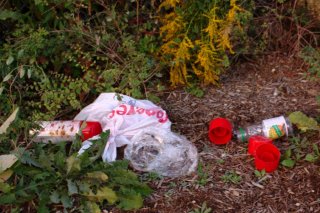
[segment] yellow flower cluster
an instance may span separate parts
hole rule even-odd
[[[166,0],[160,4],[159,9],[161,9],[163,7],[169,7],[167,8],[171,7],[175,8],[178,3],[179,5],[180,1],[181,0]]]
[[[234,24],[239,24],[236,18],[236,14],[243,10],[236,4],[236,0],[230,0],[230,8],[224,16],[220,17],[216,14],[221,13],[216,5],[211,8],[207,14],[201,14],[207,18],[207,26],[202,29],[202,34],[192,41],[188,35],[189,28],[192,27],[192,21],[187,25],[184,21],[184,17],[177,14],[175,10],[163,17],[162,22],[163,25],[160,29],[160,34],[164,43],[161,48],[162,59],[169,63],[170,67],[170,80],[173,86],[181,84],[183,85],[188,84],[188,72],[192,71],[204,84],[217,84],[223,67],[223,59],[226,55],[226,51],[233,53],[230,37]],[[181,2],[177,0],[165,0],[159,7],[170,7],[174,9]]]
[[[182,19],[182,17],[178,15],[174,12],[172,12],[168,14],[162,19],[163,26],[161,27],[160,28],[160,36],[162,36],[163,41],[167,42],[176,37],[178,32],[179,32],[185,28],[185,24]]]

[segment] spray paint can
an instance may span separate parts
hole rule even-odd
[[[80,135],[82,142],[96,135],[100,134],[103,131],[99,122],[91,121],[82,121],[69,120],[65,121],[43,121],[37,122],[41,128],[38,130],[30,130],[30,135],[33,135],[33,142],[54,143],[58,143],[64,141],[74,141],[78,135]]]

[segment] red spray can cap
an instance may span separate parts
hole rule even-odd
[[[255,166],[257,170],[264,170],[269,173],[272,172],[277,169],[280,159],[280,155],[281,155],[279,150],[276,146],[271,143],[266,143],[264,144],[259,146],[256,151],[255,160]]]
[[[101,133],[102,131],[102,130],[101,126],[99,122],[90,121],[82,121],[80,125],[81,127],[83,123],[84,122],[86,123],[86,125],[82,131],[82,138],[81,136],[82,141],[84,141],[93,137]]]
[[[258,135],[254,135],[249,138],[248,149],[248,153],[253,156],[255,156],[257,148],[262,145],[267,143],[271,143],[274,142],[270,139],[266,137]]]
[[[215,144],[226,144],[231,140],[232,136],[232,124],[227,119],[218,117],[220,118],[216,118],[211,121],[209,127],[209,131],[208,135],[211,142]]]

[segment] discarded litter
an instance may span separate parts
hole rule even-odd
[[[273,172],[278,166],[280,158],[280,151],[276,146],[272,144],[272,140],[277,139],[284,136],[289,136],[293,134],[293,130],[292,125],[288,118],[282,116],[264,120],[260,124],[256,124],[235,130],[231,122],[224,118],[216,118],[211,121],[209,125],[209,130],[208,135],[211,142],[215,144],[227,144],[233,137],[237,140],[243,142],[249,141],[248,146],[248,153],[255,158],[255,165],[258,170],[263,170],[263,169],[267,172]]]
[[[258,147],[264,144],[268,143],[272,143],[273,141],[270,139],[263,136],[258,135],[254,135],[249,138],[248,149],[248,153],[253,156],[257,155],[256,154],[256,151]]]
[[[136,170],[154,172],[164,176],[177,177],[189,174],[197,168],[198,156],[196,147],[184,137],[170,131],[170,130],[158,128],[148,128],[141,131],[133,137],[130,144],[125,149],[125,158],[130,160],[131,164]]]
[[[231,140],[232,136],[232,125],[227,119],[218,117],[220,118],[216,118],[211,121],[209,127],[209,138],[212,143],[217,144],[225,144],[229,142]]]
[[[277,169],[280,159],[280,152],[278,148],[274,145],[271,143],[266,143],[259,146],[256,151],[255,158],[255,166],[257,170],[264,170],[269,173],[274,171]]]
[[[47,143],[49,142],[54,143],[58,143],[64,141],[72,141],[76,139],[77,134],[81,135],[82,142],[99,134],[103,131],[99,122],[91,121],[84,121],[70,120],[68,121],[42,121],[38,122],[41,128],[40,130],[30,130],[29,134],[34,136],[33,139],[34,142],[42,142]]]
[[[74,119],[81,120],[100,121],[103,131],[110,130],[110,135],[101,158],[106,162],[110,162],[115,160],[117,155],[117,147],[128,145],[125,151],[127,157],[131,162],[132,166],[138,170],[145,171],[154,171],[164,176],[176,177],[186,175],[196,170],[197,160],[197,151],[194,145],[183,137],[171,132],[171,123],[166,112],[161,108],[147,100],[137,100],[127,96],[114,93],[103,93],[91,104],[84,108]],[[83,146],[79,151],[80,154],[90,147],[92,143],[90,139],[83,142]],[[151,127],[156,129],[156,131],[150,130]],[[91,139],[96,139],[100,136],[96,136]],[[152,134],[156,138],[151,138]]]
[[[261,135],[271,139],[276,139],[285,136],[290,136],[293,132],[292,126],[291,123],[288,118],[287,118],[283,116],[279,116],[274,118],[263,120],[261,124],[252,125],[245,128],[239,128],[239,129],[235,131],[235,133],[237,140],[243,142],[248,141],[249,137],[256,135]]]

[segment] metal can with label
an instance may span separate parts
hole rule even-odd
[[[84,141],[96,135],[100,134],[103,131],[99,122],[91,121],[81,121],[69,120],[67,121],[42,121],[38,122],[40,126],[40,130],[30,130],[30,134],[34,136],[33,139],[34,142],[53,143],[58,143],[64,141],[74,141],[78,135],[80,136],[82,141]]]

